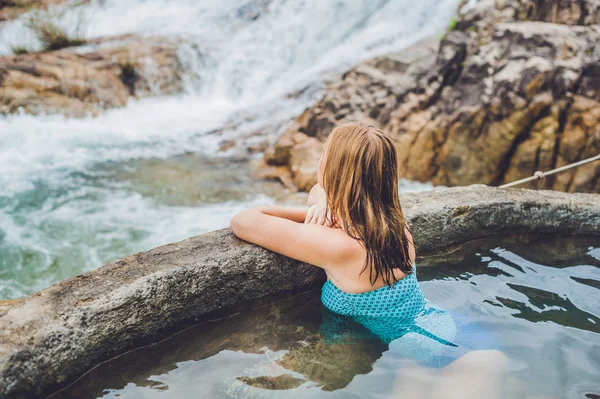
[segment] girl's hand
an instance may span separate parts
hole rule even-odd
[[[306,224],[316,224],[325,225],[325,220],[326,207],[322,204],[315,204],[310,206],[307,212],[304,222]]]
[[[324,225],[324,226],[329,227],[339,228],[337,223],[334,225],[331,220],[331,215],[327,206],[323,203],[319,203],[310,206],[307,212],[306,217],[304,223]]]
[[[307,204],[310,205],[316,205],[321,204],[326,202],[326,196],[324,191],[322,187],[317,183],[312,188],[309,193],[308,199],[307,200]]]

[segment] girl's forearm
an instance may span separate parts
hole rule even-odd
[[[291,220],[299,223],[303,223],[306,217],[308,207],[301,207],[281,206],[273,205],[271,206],[261,206],[257,208],[260,212],[269,215],[279,217]]]

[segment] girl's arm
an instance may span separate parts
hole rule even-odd
[[[351,256],[355,256],[356,248],[351,239],[342,230],[329,228],[323,225],[303,223],[306,216],[307,208],[280,206],[260,206],[239,212],[231,219],[230,226],[236,236],[244,240],[297,260],[315,265],[323,268],[327,268],[346,263]]]
[[[283,218],[299,223],[303,223],[305,219],[308,209],[308,207],[302,207],[280,206],[262,206],[257,208],[263,213],[267,215]]]

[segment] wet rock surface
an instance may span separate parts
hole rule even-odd
[[[50,113],[60,113],[70,116],[94,115],[105,109],[124,106],[132,96],[137,98],[182,92],[183,86],[182,79],[184,72],[177,56],[178,43],[164,38],[143,38],[128,35],[119,37],[99,40],[83,47],[72,47],[57,51],[24,54],[4,57],[0,57],[0,114],[8,114],[22,111],[29,114]]]
[[[176,383],[165,377],[174,375],[182,365],[193,363],[201,367],[196,373],[207,369],[206,361],[221,369],[221,373],[212,374],[210,379],[220,393],[224,387],[232,396],[246,397],[252,395],[251,386],[271,390],[293,389],[304,383],[315,384],[325,391],[344,389],[359,374],[369,374],[373,369],[374,363],[391,348],[367,329],[323,309],[319,289],[308,292],[245,311],[229,317],[196,325],[155,345],[128,352],[93,369],[68,388],[52,397],[101,397],[106,390],[123,390],[126,386],[147,387],[168,391],[173,395],[177,395]],[[553,233],[545,234],[534,233],[509,235],[505,234],[473,240],[443,251],[436,251],[432,254],[420,253],[417,258],[420,281],[465,279],[469,276],[506,276],[505,271],[481,261],[482,253],[495,255],[492,248],[517,248],[518,255],[537,264],[561,268],[571,265],[592,265],[600,267],[600,260],[595,260],[580,250],[597,244],[598,236],[568,236]],[[230,384],[220,384],[238,373],[230,366],[231,358],[224,360],[218,356],[233,353],[243,358],[242,353],[264,356],[259,365],[243,371],[248,376],[238,377]],[[546,313],[543,320],[564,324],[564,316]],[[591,317],[587,329],[594,332],[599,330]],[[192,376],[195,386],[207,381],[206,376],[197,379]],[[530,320],[540,321],[538,313]],[[208,397],[213,393],[201,391]]]
[[[265,152],[265,164],[286,166],[290,177],[300,190],[308,190],[316,181],[317,160],[327,136],[336,123],[352,120],[372,121],[392,136],[400,155],[400,168],[406,178],[443,185],[461,185],[477,183],[498,185],[532,175],[537,170],[547,170],[574,162],[600,153],[600,29],[599,20],[600,0],[590,0],[578,2],[521,0],[516,2],[482,1],[461,17],[437,46],[436,41],[421,43],[400,53],[360,64],[330,84],[323,98],[297,118],[294,125],[282,135],[276,144]],[[547,179],[542,187],[565,191],[600,192],[600,164],[593,163]],[[534,181],[529,187],[538,187]]]
[[[318,268],[292,260],[239,240],[227,228],[126,257],[88,273],[64,281],[39,292],[21,301],[0,305],[0,398],[27,398],[48,394],[76,378],[97,364],[134,347],[154,341],[184,326],[219,315],[231,314],[257,301],[265,301],[318,287],[324,281],[324,274]],[[411,223],[419,251],[430,251],[473,239],[496,234],[522,232],[551,232],[565,234],[596,234],[600,229],[600,201],[595,194],[570,194],[550,191],[508,190],[471,186],[402,196],[403,208]]]

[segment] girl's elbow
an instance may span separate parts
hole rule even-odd
[[[248,210],[241,211],[237,213],[231,218],[230,223],[230,227],[235,235],[239,238],[247,240],[248,236],[248,232],[250,231],[250,227],[253,223],[254,215],[253,209],[246,209]]]
[[[231,218],[230,223],[230,227],[234,234],[238,237],[240,237],[241,232],[243,224],[242,225],[242,220],[243,214],[242,216],[240,211]]]

